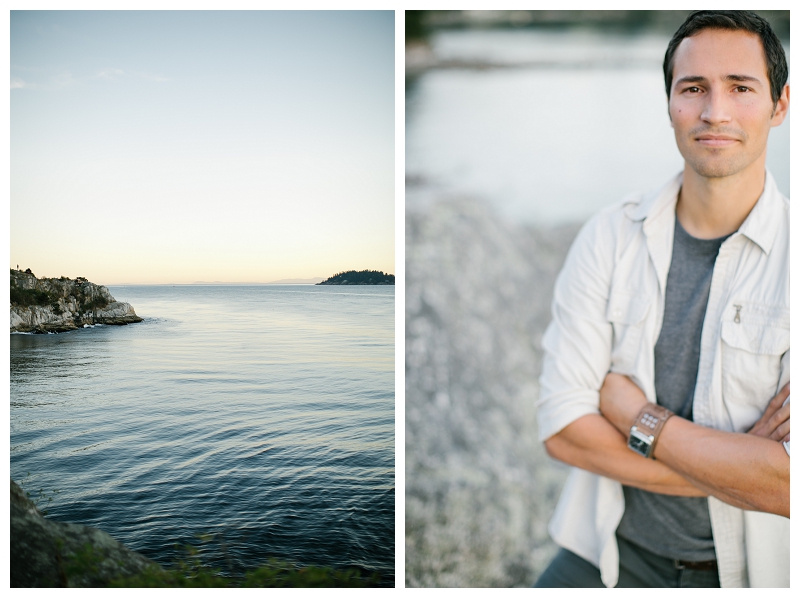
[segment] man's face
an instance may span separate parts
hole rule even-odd
[[[742,31],[707,29],[682,41],[674,54],[673,76],[669,106],[669,112],[678,147],[688,166],[702,176],[712,178],[734,175],[760,160],[763,164],[770,128],[783,122],[788,106],[788,87],[775,111],[771,97],[766,63],[760,39],[757,35]]]

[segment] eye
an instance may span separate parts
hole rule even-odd
[[[696,93],[700,92],[700,88],[696,86],[692,86],[685,89],[684,92],[692,93]]]
[[[737,86],[736,89],[736,91],[742,93],[751,91],[750,88],[749,88],[745,86]]]

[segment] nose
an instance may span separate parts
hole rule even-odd
[[[705,96],[705,103],[701,115],[702,120],[710,124],[719,124],[731,121],[731,113],[728,100],[722,91],[712,89],[707,92]]]

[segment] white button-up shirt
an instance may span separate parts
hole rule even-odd
[[[667,277],[672,256],[676,201],[683,177],[679,175],[657,193],[632,197],[599,213],[584,226],[572,246],[554,289],[553,319],[542,339],[545,352],[538,405],[539,434],[542,442],[585,414],[599,414],[599,390],[609,370],[629,376],[643,391],[649,401],[655,402],[654,349],[662,325]],[[703,326],[693,412],[695,423],[729,432],[746,432],[760,417],[771,400],[789,379],[789,200],[779,193],[771,175],[767,172],[764,192],[738,231],[725,240],[716,259]],[[722,587],[789,587],[789,519],[775,515],[738,509],[710,496],[709,509]],[[621,483],[573,467],[548,530],[556,542],[599,567],[604,584],[612,588],[618,581],[618,553],[615,532],[625,509]]]

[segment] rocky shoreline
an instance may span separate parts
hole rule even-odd
[[[106,287],[89,282],[84,278],[37,278],[29,269],[25,271],[11,269],[10,286],[11,291],[10,332],[52,333],[63,332],[97,324],[114,325],[124,325],[143,321],[129,303],[116,301]]]
[[[162,571],[161,566],[118,542],[105,532],[87,526],[60,522],[46,519],[20,487],[12,479],[10,501],[10,587],[102,587],[118,579],[141,574],[147,570]]]
[[[531,587],[557,550],[546,529],[569,468],[549,458],[538,438],[536,412],[542,356],[541,337],[551,318],[550,306],[555,278],[579,226],[537,227],[505,221],[483,202],[454,198],[406,211],[405,370],[405,535],[405,587]]]
[[[198,548],[186,545],[188,559],[178,561],[173,568],[167,568],[118,542],[106,532],[87,526],[48,519],[23,488],[11,479],[10,513],[10,586],[14,588],[59,587],[365,587],[383,586],[379,574],[357,567],[342,569],[311,565],[300,566],[273,558],[259,568],[247,571],[243,576],[226,576],[200,563]]]

